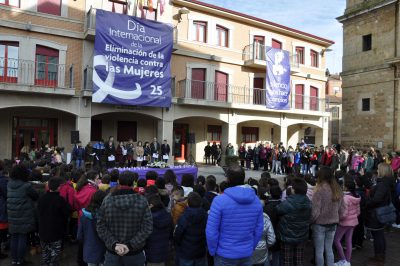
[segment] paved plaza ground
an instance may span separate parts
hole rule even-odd
[[[400,266],[400,230],[391,228],[386,233],[387,245],[386,266]],[[368,258],[373,256],[373,243],[369,240],[365,240],[363,249],[354,251],[351,266],[363,266],[367,265]],[[77,245],[68,243],[66,243],[65,249],[62,255],[61,266],[75,266],[76,264]],[[206,176],[212,174],[217,178],[218,182],[225,180],[224,172],[221,167],[199,165],[199,175],[202,175]],[[312,242],[310,240],[306,249],[306,261],[305,265],[314,265],[310,262],[313,256]],[[30,265],[40,265],[40,255],[30,256],[32,255],[27,255],[27,259],[33,263]],[[262,172],[249,170],[250,171],[246,171],[246,178],[252,177],[258,179]],[[7,259],[3,260],[0,260],[0,266],[6,266],[10,265],[10,261]],[[276,178],[282,183],[284,176],[273,176]]]

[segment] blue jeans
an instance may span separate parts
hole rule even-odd
[[[309,169],[307,168],[309,168],[308,164],[301,164],[301,174],[306,175],[308,173]]]
[[[325,226],[314,224],[312,227],[313,231],[313,235],[315,251],[315,262],[316,266],[333,266],[334,260],[334,256],[332,247],[336,230],[336,225],[331,225]],[[324,264],[324,250],[326,257],[326,264]]]
[[[11,258],[13,262],[23,262],[27,246],[27,234],[11,234],[11,240],[10,244],[11,254]]]
[[[78,168],[78,169],[84,166],[84,160],[80,159],[76,159],[76,168]]]
[[[214,260],[214,266],[252,266],[252,264],[251,257],[235,259],[230,259],[221,257],[217,255],[215,255]]]
[[[145,264],[145,257],[144,252],[142,252],[136,255],[130,256],[123,256],[115,255],[107,251],[105,257],[105,266],[133,266],[144,266]]]
[[[202,258],[193,260],[191,260],[180,258],[179,259],[179,266],[206,266],[207,264],[206,256]]]

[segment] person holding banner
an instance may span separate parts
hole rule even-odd
[[[141,167],[144,160],[144,149],[142,143],[142,141],[138,141],[136,146],[135,151],[134,166],[136,167],[137,165]],[[137,161],[137,164],[136,163]]]
[[[160,149],[160,145],[157,140],[157,138],[154,138],[152,143],[150,144],[151,154],[151,161],[152,163],[159,160]]]
[[[168,143],[167,144],[167,140],[164,140],[164,142],[161,146],[161,152],[162,160],[166,163],[168,163],[170,151],[170,147]]]
[[[143,159],[144,158],[141,165],[144,166],[146,166],[148,162],[151,158],[152,152],[151,153],[150,143],[146,141],[144,145],[144,155]]]

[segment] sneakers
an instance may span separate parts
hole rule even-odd
[[[334,262],[334,266],[351,266],[350,262],[345,261],[347,260],[342,260],[340,261],[339,261],[335,263]]]

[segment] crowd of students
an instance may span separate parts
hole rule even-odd
[[[85,171],[73,164],[53,164],[43,167],[29,161],[0,161],[0,243],[9,241],[11,265],[25,265],[26,248],[30,247],[31,253],[41,252],[42,265],[58,265],[66,237],[78,241],[77,261],[79,265],[163,265],[167,264],[184,265],[303,265],[305,248],[309,240],[313,243],[315,255],[314,262],[317,266],[327,265],[346,266],[351,264],[352,247],[362,248],[364,239],[370,237],[374,244],[374,256],[368,260],[368,265],[384,265],[386,252],[385,227],[394,221],[391,206],[399,207],[400,183],[397,178],[396,156],[389,162],[384,158],[367,169],[364,163],[354,168],[351,163],[340,171],[325,163],[328,155],[335,147],[324,150],[322,162],[313,173],[299,165],[299,171],[289,171],[283,188],[266,170],[259,180],[251,178],[245,183],[244,167],[234,166],[226,170],[226,180],[219,184],[214,176],[200,176],[184,175],[179,185],[172,169],[160,178],[155,171],[148,171],[145,179],[139,179],[136,173],[127,171],[120,173],[116,168],[110,172],[94,168]],[[359,152],[351,149],[348,157],[355,158]],[[337,251],[338,260],[334,262],[333,246]],[[305,151],[309,148],[300,142],[299,149]],[[345,243],[345,251],[341,243]],[[278,145],[278,150],[284,149]]]

